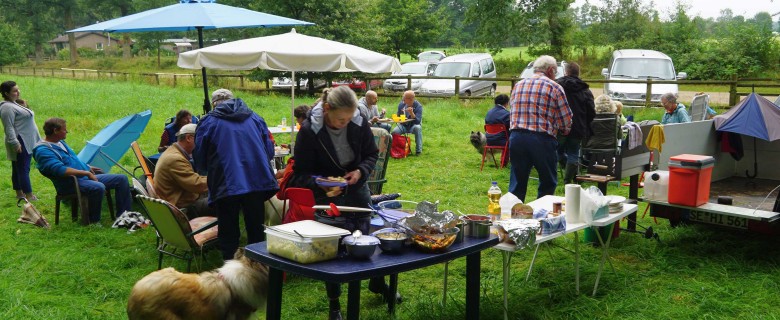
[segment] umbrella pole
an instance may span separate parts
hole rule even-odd
[[[754,150],[754,173],[751,175],[749,172],[749,170],[746,170],[745,175],[746,173],[746,177],[751,178],[751,179],[756,177],[757,175],[757,150],[756,139],[755,136],[753,140],[754,144],[753,146]]]
[[[210,104],[208,92],[208,87],[206,69],[207,68],[203,67],[201,69],[203,85],[204,95],[204,102],[203,107],[204,115],[210,111]],[[196,27],[198,34],[198,39],[200,49],[204,48],[203,39],[203,27]]]
[[[294,131],[295,125],[297,122],[294,115],[295,103],[295,90],[296,84],[295,75],[295,71],[292,71],[291,84],[292,91],[291,92],[291,116],[290,120],[291,120],[290,124],[291,128],[290,132],[290,146],[294,143],[293,139],[294,135]],[[292,153],[292,147],[291,150],[291,155]]]

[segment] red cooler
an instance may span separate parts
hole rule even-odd
[[[669,165],[669,177],[668,200],[669,204],[675,204],[687,206],[696,207],[707,203],[709,198],[712,169],[715,161],[713,157],[707,156],[688,154],[681,154],[670,158]]]

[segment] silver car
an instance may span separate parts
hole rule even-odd
[[[521,79],[529,78],[533,76],[535,73],[533,67],[533,62],[532,60],[523,71],[520,76]],[[558,63],[558,64],[556,72],[556,79],[563,77],[565,75],[565,71],[566,61],[562,61]]]
[[[449,78],[459,77],[464,78],[482,78],[485,80],[459,80],[459,96],[476,96],[485,95],[494,96],[496,89],[496,68],[492,56],[486,53],[472,53],[470,54],[462,54],[448,57],[440,61],[433,75],[438,77]],[[420,93],[427,95],[444,96],[453,96],[456,94],[455,89],[455,81],[452,79],[430,79],[421,85],[420,89]]]
[[[293,84],[292,79],[287,77],[279,77],[277,78],[273,78],[272,83],[272,88],[277,89],[289,89]],[[324,80],[316,79],[314,81],[314,88],[321,88],[325,87],[326,83]],[[306,88],[308,84],[308,78],[300,78],[295,80],[300,82],[300,88]]]
[[[433,74],[437,64],[433,62],[410,62],[402,65],[401,70],[392,74],[392,76],[405,76],[409,75],[414,76],[429,76]],[[383,87],[385,91],[407,91],[407,79],[388,79],[384,81]],[[420,87],[427,79],[412,79],[411,90],[418,92]]]

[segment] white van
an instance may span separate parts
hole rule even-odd
[[[432,76],[453,78],[457,76],[462,77],[486,78],[486,80],[460,80],[459,85],[459,95],[467,96],[494,95],[496,88],[496,70],[492,55],[485,53],[474,53],[470,54],[463,54],[446,57],[439,62]],[[430,79],[422,84],[420,88],[420,92],[425,95],[450,96],[455,95],[455,79]]]
[[[647,79],[658,80],[670,80],[685,79],[687,75],[684,71],[676,74],[672,59],[665,54],[657,51],[637,49],[614,50],[608,68],[602,69],[602,75],[609,80],[643,80]],[[613,99],[628,104],[644,104],[646,100],[647,84],[629,83],[605,83],[603,91]],[[660,102],[660,96],[666,92],[678,93],[678,84],[653,84],[651,88],[651,102]]]

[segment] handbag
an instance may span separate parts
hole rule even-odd
[[[390,153],[391,157],[398,159],[407,157],[411,153],[410,144],[410,139],[407,137],[397,133],[392,133],[392,140]]]
[[[22,198],[17,201],[17,206],[23,209],[20,217],[16,220],[20,223],[25,223],[32,224],[36,226],[48,229],[51,227],[48,222],[42,214],[25,198]],[[21,203],[24,202],[24,204]]]

